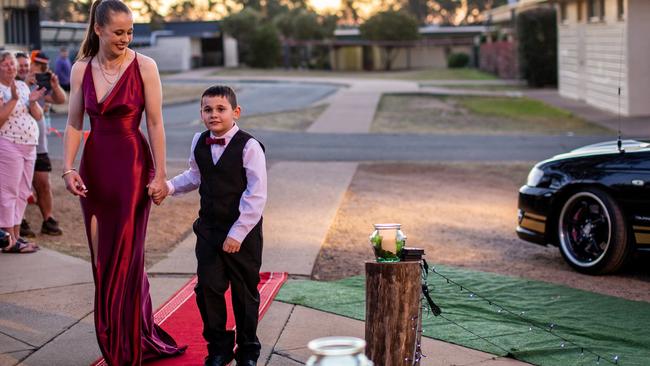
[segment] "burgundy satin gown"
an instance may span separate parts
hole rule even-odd
[[[152,307],[149,291],[149,284],[144,268],[144,242],[151,202],[146,187],[154,176],[154,166],[150,148],[139,127],[145,103],[143,82],[136,57],[101,103],[97,99],[90,62],[86,68],[82,83],[82,87],[85,109],[90,118],[91,130],[84,148],[79,172],[88,190],[86,198],[80,198],[92,258],[95,286],[95,323],[97,338],[102,354],[109,365],[140,365],[142,361],[182,353],[186,347],[178,347],[172,337],[153,322]],[[93,245],[91,225],[94,219],[97,226],[97,240],[96,251]]]

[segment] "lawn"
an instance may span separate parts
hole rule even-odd
[[[425,88],[427,87],[444,88],[458,90],[469,90],[492,91],[522,91],[526,90],[526,86],[512,85],[491,85],[469,84],[444,84],[444,82],[439,82],[437,83],[420,83],[420,86]]]
[[[583,120],[565,111],[528,98],[490,97],[445,97],[417,94],[391,94],[382,96],[371,130],[373,132],[398,133],[396,132],[454,134],[467,133],[493,135],[524,134],[555,135],[560,134],[593,135],[611,134],[611,131]]]
[[[226,69],[220,70],[213,75],[218,76],[242,76],[253,77],[257,76],[270,77],[299,77],[342,78],[381,79],[408,80],[418,81],[437,80],[488,80],[497,79],[493,75],[471,68],[455,69],[437,68],[403,71],[360,71],[356,72],[350,71],[303,70],[297,70],[273,69],[269,70],[259,69],[238,68],[234,69]]]

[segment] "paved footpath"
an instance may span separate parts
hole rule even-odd
[[[99,356],[93,329],[93,286],[89,262],[44,249],[37,253],[29,255],[0,255],[0,365],[87,365]],[[357,163],[325,162],[277,162],[269,169],[269,199],[265,216],[265,245],[263,270],[285,271],[294,277],[310,277],[313,265],[332,221],[356,170]],[[331,335],[348,335],[363,337],[363,322],[275,301],[260,324],[259,333],[263,346],[259,365],[300,365],[305,363],[309,355],[306,344],[310,339]],[[414,82],[402,81],[342,80],[331,81],[348,85],[328,99],[330,106],[308,131],[312,133],[329,133],[336,132],[367,133],[380,97],[383,92],[414,92],[420,87]],[[196,266],[193,252],[194,236],[190,235],[164,259],[149,269],[154,308],[165,301],[193,275]],[[479,365],[486,366],[525,365],[520,362],[425,338],[423,348],[428,357],[423,360],[422,365]],[[197,71],[179,78],[205,77],[206,71]],[[323,78],[291,78],[291,80],[324,82]]]

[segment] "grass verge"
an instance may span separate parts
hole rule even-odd
[[[491,80],[497,78],[492,75],[473,68],[454,69],[440,68],[433,68],[417,70],[401,71],[337,71],[315,70],[294,70],[274,69],[268,70],[241,68],[220,70],[213,75],[220,76],[246,76],[250,77],[261,76],[267,77],[271,76],[280,77],[307,77],[377,79],[413,80],[416,81],[439,80]]]
[[[442,97],[418,94],[406,95],[393,95],[389,94],[382,97],[370,131],[393,133],[399,132],[453,134],[467,133],[493,135],[497,134],[533,134],[548,135],[565,134],[588,135],[607,135],[612,133],[608,129],[588,122],[566,111],[549,106],[541,102],[527,98],[489,97]]]

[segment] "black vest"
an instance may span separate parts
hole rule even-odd
[[[225,233],[229,231],[240,215],[239,206],[241,198],[247,187],[247,178],[243,163],[243,150],[248,140],[254,137],[240,129],[231,139],[217,163],[213,163],[211,152],[211,146],[205,143],[206,138],[210,135],[210,131],[206,131],[200,135],[194,150],[195,159],[201,175],[201,181],[199,189],[200,200],[199,223],[203,226],[217,229]],[[261,218],[255,229],[261,228]],[[264,146],[260,144],[264,151]]]

